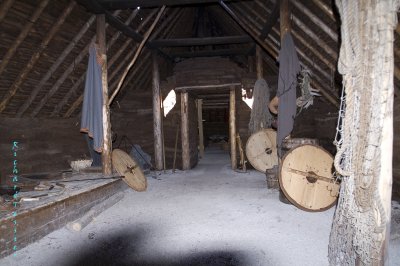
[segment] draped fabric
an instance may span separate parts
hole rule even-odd
[[[297,75],[301,71],[300,65],[293,40],[291,34],[287,33],[284,37],[282,42],[278,60],[279,60],[279,74],[277,95],[279,99],[278,114],[278,123],[277,138],[278,154],[281,158],[281,148],[283,139],[289,135],[293,128],[294,120],[296,113],[296,97]]]
[[[103,136],[102,107],[103,103],[102,86],[102,74],[101,67],[97,60],[96,51],[94,46],[90,48],[88,66],[86,74],[86,79],[85,83],[84,96],[82,110],[81,127],[80,131],[88,134],[93,140],[93,144],[94,150],[98,152],[102,152],[103,144]]]

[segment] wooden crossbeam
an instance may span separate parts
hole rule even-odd
[[[50,0],[42,0],[39,5],[34,12],[27,22],[19,35],[12,45],[8,50],[6,54],[2,59],[0,65],[0,75],[2,73],[19,46],[27,36],[34,24],[40,16],[43,11],[47,5],[49,1]]]
[[[187,5],[200,4],[208,4],[217,3],[219,0],[100,0],[98,1],[105,9],[109,10],[126,9],[141,7],[159,7],[164,5],[169,6]],[[100,11],[95,9],[95,7],[91,6],[86,6],[89,8],[93,8],[94,11]]]
[[[202,46],[209,45],[232,44],[236,44],[253,42],[250,36],[244,35],[240,35],[238,36],[232,36],[216,37],[194,38],[190,38],[168,39],[160,39],[152,41],[151,44],[157,47],[169,47],[192,46]]]
[[[93,14],[88,20],[82,27],[80,30],[69,44],[58,57],[57,59],[51,66],[47,72],[39,82],[33,89],[29,97],[19,109],[16,116],[21,117],[30,106],[33,102],[37,95],[56,70],[61,64],[72,50],[75,46],[77,42],[78,42],[91,26],[95,20],[95,16]]]
[[[174,58],[182,58],[203,57],[224,56],[237,55],[241,55],[246,54],[246,50],[244,49],[235,48],[233,49],[222,49],[208,50],[204,50],[189,52],[180,52],[170,53],[170,56]]]
[[[17,92],[20,87],[24,82],[30,72],[38,61],[43,52],[47,47],[47,46],[50,41],[54,36],[64,22],[67,17],[76,5],[77,2],[71,1],[67,7],[63,11],[61,15],[53,25],[50,30],[44,38],[35,53],[31,57],[29,61],[25,66],[17,78],[13,83],[6,95],[3,98],[0,104],[0,114],[4,110],[11,99]]]

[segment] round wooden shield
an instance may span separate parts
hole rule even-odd
[[[279,182],[282,190],[290,202],[301,209],[314,212],[327,210],[335,204],[339,193],[339,185],[333,177],[333,156],[321,147],[312,145],[305,144],[292,149],[283,157],[280,169]]]
[[[127,185],[136,191],[145,191],[147,188],[147,180],[142,171],[140,167],[128,154],[123,151],[119,149],[115,149],[112,153],[112,160],[114,169],[124,178],[122,178]]]
[[[251,165],[256,169],[264,173],[268,169],[270,169],[274,166],[278,164],[278,160],[276,142],[276,132],[272,129],[263,129],[255,133],[250,136],[246,144],[246,155]]]

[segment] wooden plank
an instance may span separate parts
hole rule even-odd
[[[97,24],[96,35],[97,42],[99,46],[99,52],[101,57],[104,61],[101,67],[102,75],[102,84],[103,104],[102,108],[103,122],[103,139],[102,162],[102,169],[103,175],[107,175],[107,176],[112,174],[112,165],[111,154],[112,150],[111,131],[110,112],[108,102],[108,90],[107,67],[106,44],[106,30],[105,15],[97,15],[96,20]]]
[[[182,152],[182,166],[183,170],[189,170],[190,168],[190,155],[189,136],[189,113],[188,115],[189,110],[188,106],[189,102],[188,97],[188,92],[184,91],[182,92],[181,93],[181,130]]]
[[[203,100],[201,99],[197,99],[197,107],[198,121],[199,139],[199,150],[200,158],[203,158],[204,156],[204,136],[203,125],[202,106]]]
[[[162,103],[160,85],[160,79],[158,62],[156,53],[153,52],[152,57],[152,72],[153,76],[152,80],[153,112],[153,126],[154,142],[155,166],[157,170],[163,170],[163,156],[162,133],[162,112],[161,107]]]
[[[17,241],[16,243],[18,250],[42,238],[52,232],[63,227],[69,222],[81,217],[85,213],[92,207],[100,203],[116,193],[127,188],[126,184],[120,179],[92,184],[89,183],[87,187],[78,191],[70,191],[61,195],[59,199],[55,200],[51,198],[48,200],[43,199],[43,204],[35,207],[26,208],[22,210],[17,210],[17,215],[15,218],[17,221]],[[13,253],[13,222],[14,218],[11,214],[0,219],[0,236],[4,241],[0,241],[0,257],[4,257]]]
[[[71,1],[69,5],[62,11],[62,14],[53,25],[51,29],[43,39],[41,43],[32,56],[21,72],[18,77],[13,83],[6,95],[3,98],[0,104],[0,113],[4,110],[9,102],[12,98],[17,92],[21,85],[23,84],[31,70],[32,70],[50,41],[54,36],[64,22],[67,17],[76,5],[76,1]]]
[[[231,160],[231,166],[234,171],[237,167],[237,163],[236,146],[236,101],[235,90],[235,86],[231,86],[230,91],[229,115],[229,138],[230,142]]]
[[[238,55],[242,55],[246,54],[246,50],[244,49],[236,48],[232,48],[230,49],[222,49],[208,50],[204,50],[185,52],[173,52],[169,53],[170,56],[174,58],[183,58],[202,57],[206,57],[223,56]]]
[[[154,46],[159,47],[171,47],[194,46],[216,45],[227,44],[239,44],[252,42],[252,40],[249,36],[245,35],[239,35],[235,36],[230,36],[214,37],[192,38],[187,38],[165,39],[160,39],[152,41],[151,42]]]
[[[229,88],[232,86],[237,86],[242,84],[239,82],[235,82],[233,83],[218,84],[212,85],[204,85],[188,86],[184,86],[176,87],[175,90],[176,91],[190,90],[199,89],[219,88]]]

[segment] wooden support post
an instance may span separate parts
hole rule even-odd
[[[184,91],[181,94],[181,130],[182,152],[182,166],[183,170],[189,170],[190,168],[190,158],[189,137],[189,125],[188,104],[188,92]]]
[[[231,164],[233,171],[237,168],[236,147],[236,110],[235,106],[236,102],[235,92],[235,88],[233,85],[230,90],[230,95],[229,116],[229,131],[230,133],[229,137],[230,141],[231,159]]]
[[[106,45],[105,19],[105,15],[97,15],[96,19],[97,23],[96,39],[99,46],[99,51],[104,61],[102,68],[102,79],[103,101],[103,106],[102,110],[103,118],[103,140],[102,163],[102,171],[104,175],[112,175],[112,167],[111,156],[112,148],[111,133],[110,112],[108,104],[108,91],[107,68]]]
[[[155,166],[157,170],[163,170],[163,156],[162,133],[162,128],[161,123],[162,115],[161,104],[160,87],[160,83],[159,70],[156,53],[153,52],[152,57],[152,72],[153,76],[152,80],[153,102],[153,120],[154,142]]]
[[[204,139],[203,124],[202,109],[203,111],[202,104],[203,100],[202,99],[198,99],[197,102],[198,120],[199,139],[199,146],[200,158],[203,158],[204,156]]]
[[[282,41],[285,34],[289,32],[290,32],[291,29],[289,12],[289,0],[281,0],[280,7],[280,35],[281,41]]]
[[[257,45],[256,48],[256,63],[257,79],[262,79],[263,77],[263,65],[262,52],[260,46]]]

